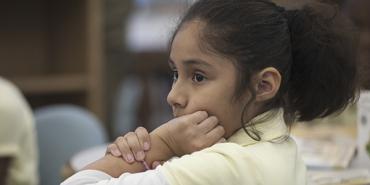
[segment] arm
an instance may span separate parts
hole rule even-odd
[[[11,158],[9,157],[0,157],[0,184],[5,184],[7,177],[11,161]]]
[[[109,154],[87,166],[83,169],[85,170],[89,169],[102,171],[112,176],[113,177],[117,177],[126,172],[134,173],[141,172],[145,171],[145,168],[142,163],[136,162],[131,164],[125,161],[118,157]],[[150,135],[152,148],[149,152],[148,150],[145,160],[149,165],[154,161],[164,161],[169,159],[175,155],[159,135],[154,131]]]
[[[221,126],[217,126],[218,122],[217,118],[211,116],[209,118],[207,113],[203,111],[198,112],[173,119],[153,131],[150,135],[151,145],[151,149],[147,152],[145,160],[148,164],[152,164],[153,161],[165,161],[174,156],[180,156],[194,152],[212,145],[221,139],[224,134],[224,130]],[[125,172],[130,172],[132,173],[145,171],[145,169],[142,163],[138,162],[130,164],[120,158],[110,155],[106,155],[105,157],[89,165],[84,169],[89,169],[102,171],[114,177],[118,176]]]
[[[82,171],[72,176],[60,184],[63,185],[170,185],[166,179],[163,174],[157,169],[154,170],[150,170],[143,172],[139,173],[131,174],[126,173],[117,178],[113,178],[109,175],[100,171],[93,170],[88,170]]]

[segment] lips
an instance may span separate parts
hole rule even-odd
[[[183,114],[181,114],[177,111],[175,110],[177,109],[173,109],[172,114],[174,118],[176,118],[182,115]]]
[[[193,113],[197,111],[191,112],[180,111],[179,109],[173,109],[173,117],[175,118],[183,116],[188,114],[192,114]]]

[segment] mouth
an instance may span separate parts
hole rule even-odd
[[[179,116],[185,115],[183,114],[179,111],[180,110],[174,107],[172,107],[172,114],[174,118],[181,117]]]
[[[172,114],[174,118],[177,118],[185,115],[192,114],[196,112],[198,111],[190,112],[186,112],[180,111],[182,112],[178,111],[173,111]],[[210,116],[212,115],[208,115],[208,117]]]
[[[174,118],[177,118],[183,116],[187,114],[191,114],[184,111],[176,109],[173,109],[172,114]]]

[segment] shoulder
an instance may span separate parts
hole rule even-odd
[[[12,109],[18,109],[18,108],[23,106],[24,102],[24,99],[21,93],[17,87],[15,85],[8,81],[0,77],[0,93],[1,91],[0,98],[0,111],[6,111]]]
[[[304,181],[305,167],[299,155],[294,141],[288,138],[286,141],[277,143],[269,142],[260,142],[256,144],[246,146],[242,146],[234,143],[227,143],[217,144],[209,148],[203,150],[171,161],[164,164],[162,168],[163,173],[169,181],[171,185],[210,184],[286,184],[302,184]]]
[[[261,176],[259,171],[253,158],[241,151],[244,148],[239,145],[232,143],[221,143],[201,151],[175,159],[165,163],[161,168],[161,170],[171,185],[181,185],[200,184],[204,185],[211,184],[240,184],[248,182],[250,184],[257,184]],[[243,178],[239,177],[243,174]]]

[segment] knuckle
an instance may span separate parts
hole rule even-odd
[[[121,136],[117,138],[114,143],[122,143],[125,139],[125,138]]]
[[[126,142],[119,142],[121,143],[117,143],[116,146],[119,148],[126,148]]]
[[[133,140],[128,140],[128,145],[130,149],[131,147],[131,149],[136,151],[140,150],[140,145],[137,139],[131,139]]]
[[[136,137],[136,134],[133,132],[128,132],[125,136],[126,138],[130,138],[134,136]]]
[[[138,138],[142,140],[147,140],[145,139],[149,137],[149,133],[145,131],[141,131],[143,132],[138,132],[137,135]]]
[[[129,148],[127,144],[126,143],[124,144],[119,147],[121,152],[126,153],[128,153],[130,149]]]
[[[138,133],[146,132],[146,129],[145,128],[140,126],[141,127],[136,128],[135,132]]]

